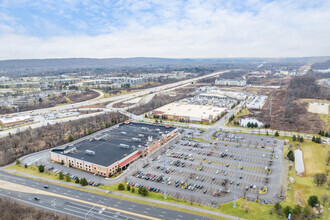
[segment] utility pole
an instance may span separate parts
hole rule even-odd
[[[166,196],[166,180],[167,182],[166,177],[166,150],[164,153],[164,199],[168,198]]]
[[[237,185],[238,171],[238,159],[236,162],[236,177],[235,180],[236,178],[235,183],[234,200],[234,206],[232,207],[236,208],[236,204],[237,194]]]
[[[242,104],[243,100],[242,95],[242,90],[241,93],[241,115],[242,113]]]
[[[260,97],[261,95],[261,84],[262,78],[260,76]]]
[[[271,118],[272,108],[272,94],[271,92],[271,96],[270,107],[270,116]]]

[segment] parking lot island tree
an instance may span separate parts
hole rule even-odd
[[[80,184],[83,186],[87,186],[88,184],[88,182],[86,178],[84,177],[80,179]]]
[[[38,169],[40,173],[43,173],[44,171],[44,167],[45,169],[44,165],[39,165]]]
[[[125,188],[124,184],[120,183],[118,186],[118,190],[123,191],[121,190],[125,190]]]

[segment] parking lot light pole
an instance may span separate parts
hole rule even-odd
[[[235,180],[236,178],[235,183],[234,200],[234,206],[232,207],[236,208],[236,204],[237,194],[237,182],[238,168],[238,159],[236,162],[236,177]]]
[[[166,152],[164,152],[164,199],[166,199]]]

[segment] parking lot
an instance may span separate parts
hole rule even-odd
[[[147,166],[136,171],[128,180],[130,184],[138,187],[143,186],[147,187],[151,191],[155,191],[160,193],[164,193],[164,176],[166,179],[166,189],[167,195],[185,200],[199,203],[205,205],[215,206],[220,203],[228,202],[234,200],[235,183],[237,187],[237,198],[246,196],[248,200],[254,200],[259,196],[260,202],[272,204],[277,202],[281,169],[283,141],[267,137],[219,132],[217,139],[212,143],[187,139],[183,139],[177,142],[167,149],[165,154],[156,156],[151,160]],[[185,134],[190,133],[188,129]],[[263,190],[267,194],[262,194]]]

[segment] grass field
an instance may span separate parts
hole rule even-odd
[[[14,164],[7,167],[6,168],[10,170],[15,170],[21,172],[22,172],[36,176],[37,176],[41,177],[55,180],[59,180],[58,174],[52,173],[54,172],[46,171],[46,170],[42,173],[40,173],[37,166],[35,165],[29,166],[26,168],[25,169],[23,164],[19,165]],[[74,182],[74,180],[69,181],[72,182]]]
[[[322,196],[326,194],[329,195],[329,189],[326,183],[321,187],[317,187],[313,180],[314,175],[318,173],[325,173],[329,166],[326,165],[326,161],[329,149],[330,144],[317,144],[309,140],[306,140],[302,143],[297,141],[293,142],[291,137],[279,137],[282,139],[290,139],[290,145],[293,145],[293,151],[295,147],[299,147],[303,152],[303,156],[305,168],[305,172],[303,177],[297,176],[293,165],[293,169],[288,171],[288,178],[291,176],[295,179],[295,183],[291,184],[288,179],[287,181],[288,190],[287,194],[287,198],[281,203],[283,207],[287,205],[293,207],[298,204],[305,206],[309,197],[313,195],[317,195],[319,199],[322,203]],[[325,212],[320,219],[327,219],[330,213],[328,209],[329,207],[329,203],[324,208]],[[290,146],[284,146],[284,156],[286,156]]]

